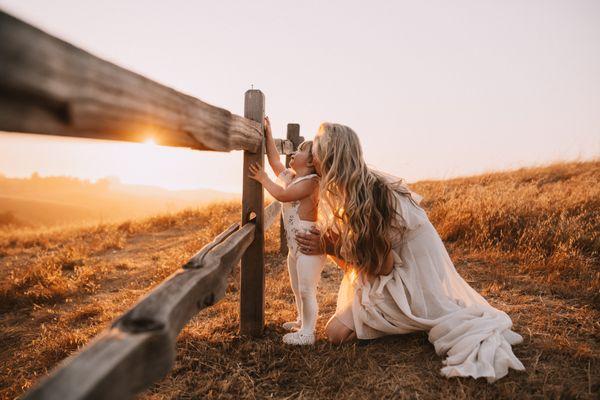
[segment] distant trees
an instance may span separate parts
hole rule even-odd
[[[12,211],[6,211],[0,213],[0,226],[10,226],[8,225],[16,226],[20,226],[24,224],[16,217]]]
[[[105,177],[98,179],[95,183],[96,187],[99,189],[104,190],[108,189],[112,186],[114,186],[120,184],[120,179],[116,176],[112,175],[110,176]]]

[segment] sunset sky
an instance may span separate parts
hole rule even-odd
[[[321,121],[341,122],[353,128],[360,136],[368,164],[412,181],[431,178],[443,178],[572,159],[588,159],[600,156],[600,1],[561,0],[383,1],[304,1],[206,1],[56,1],[0,0],[1,9],[103,58],[207,102],[243,116],[243,94],[252,85],[266,93],[266,112],[271,119],[276,137],[284,137],[287,122],[300,123],[302,136],[312,137]],[[172,189],[207,188],[233,192],[241,192],[242,152],[225,154],[165,148],[149,144],[134,144],[0,132],[0,173],[9,176],[28,176],[36,170],[42,175],[68,175],[91,179],[115,174],[124,182],[156,185]]]

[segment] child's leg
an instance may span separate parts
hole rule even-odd
[[[318,314],[317,292],[317,288],[325,261],[324,255],[308,255],[300,254],[297,259],[298,285],[301,301],[302,326],[300,331],[311,333],[315,331]]]
[[[297,258],[293,256],[291,251],[289,249],[287,259],[288,269],[291,287],[295,298],[295,302],[297,311],[297,317],[296,321],[293,321],[284,323],[284,328],[289,329],[300,328],[301,324],[301,300],[298,285]]]

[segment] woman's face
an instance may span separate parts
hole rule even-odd
[[[314,140],[312,146],[313,165],[314,165],[317,174],[320,176],[322,171],[321,168],[321,161],[318,157],[317,153],[316,140]]]

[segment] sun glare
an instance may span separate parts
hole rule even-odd
[[[43,176],[54,176],[67,175],[84,179],[95,180],[109,176],[116,176],[125,184],[157,186],[172,190],[189,190],[199,188],[207,188],[228,192],[237,192],[241,189],[242,160],[238,152],[226,153],[206,152],[180,147],[164,146],[160,144],[160,137],[147,132],[140,138],[140,142],[123,142],[107,140],[83,139],[75,139],[67,137],[2,132],[0,136],[0,173],[16,176],[27,176],[35,172]]]
[[[354,282],[358,277],[358,275],[355,269],[351,269],[349,273],[350,282]]]

